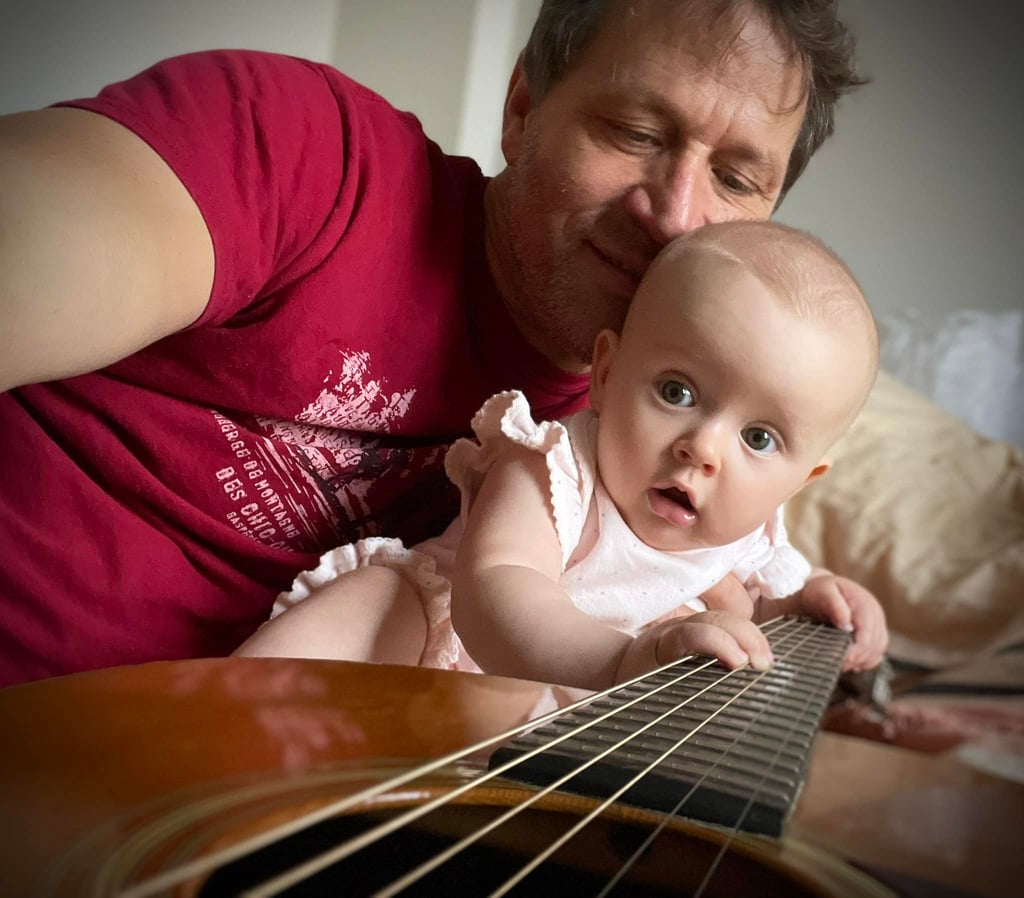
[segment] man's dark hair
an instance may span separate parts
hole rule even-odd
[[[793,149],[779,199],[779,203],[805,169],[812,155],[834,131],[834,108],[839,96],[867,82],[855,70],[853,37],[837,16],[837,0],[678,0],[695,12],[708,13],[703,22],[717,22],[725,15],[740,26],[749,14],[762,16],[782,45],[790,48],[794,59],[802,63],[807,104],[804,120]],[[532,101],[538,104],[547,93],[569,70],[596,31],[608,6],[608,0],[544,0],[524,51],[524,69]]]

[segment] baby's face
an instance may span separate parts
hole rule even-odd
[[[727,544],[747,534],[772,517],[776,509],[810,479],[828,468],[825,454],[859,406],[868,378],[861,342],[848,340],[833,326],[797,318],[758,279],[736,264],[716,257],[689,273],[682,288],[679,276],[654,277],[638,294],[621,339],[607,332],[598,340],[593,373],[593,404],[599,415],[597,450],[599,472],[606,489],[632,530],[650,546],[668,551]]]

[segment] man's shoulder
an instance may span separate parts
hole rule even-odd
[[[307,123],[307,130],[315,131],[322,127],[315,118],[307,121],[310,110],[322,107],[337,119],[358,109],[361,114],[383,117],[406,123],[415,122],[413,115],[397,110],[382,96],[328,63],[270,51],[243,49],[211,49],[188,52],[162,59],[126,79],[107,85],[96,97],[67,100],[62,105],[96,107],[96,111],[113,113],[118,110],[152,114],[165,109],[173,112],[185,122],[229,114],[232,119],[246,118],[258,121],[269,113]]]

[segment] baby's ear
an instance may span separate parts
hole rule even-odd
[[[593,410],[600,413],[605,392],[605,388],[612,361],[618,344],[618,337],[612,330],[606,329],[601,331],[596,339],[592,357],[592,363],[590,381],[590,403]]]
[[[809,474],[803,486],[816,479],[827,472],[833,466],[833,461],[831,457],[826,454],[812,470]]]

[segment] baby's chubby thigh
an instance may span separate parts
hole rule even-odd
[[[350,647],[347,660],[414,665],[419,663],[426,642],[427,624],[422,595],[416,583],[403,570],[385,566],[369,565],[341,575],[339,591],[345,593],[342,602],[349,607],[343,625],[347,633],[346,642]]]
[[[313,589],[308,596],[266,623],[235,652],[240,655],[330,659],[416,665],[419,661],[426,643],[427,625],[422,598],[414,583],[398,569],[376,564],[368,564],[339,574],[328,582]]]

